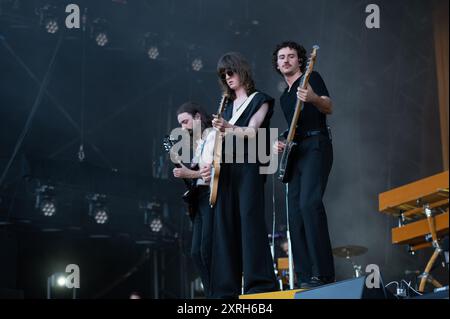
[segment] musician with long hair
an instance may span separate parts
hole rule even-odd
[[[210,170],[211,159],[204,152],[204,147],[208,134],[207,129],[211,127],[211,116],[205,112],[201,106],[192,102],[186,102],[180,106],[177,112],[177,118],[179,125],[190,133],[191,138],[195,138],[193,133],[194,129],[194,125],[198,125],[202,135],[198,141],[193,141],[195,146],[194,155],[190,169],[181,163],[181,167],[172,169],[174,177],[194,180],[195,188],[195,197],[193,223],[191,254],[192,259],[200,275],[204,289],[205,297],[210,297],[210,289],[209,291],[210,279],[211,249],[213,225],[214,211],[209,204],[209,187],[208,180],[202,179],[201,172]]]
[[[244,154],[237,154],[235,147],[238,138],[245,140],[256,138],[258,128],[268,128],[273,111],[274,99],[261,92],[257,92],[251,74],[250,65],[240,53],[230,52],[220,58],[217,68],[220,84],[224,93],[228,98],[222,117],[216,116],[212,123],[213,127],[225,133],[225,146],[229,137],[233,139],[232,162],[224,160],[229,154],[225,154],[221,162],[217,200],[215,206],[215,211],[211,271],[211,294],[213,298],[237,298],[242,292],[242,278],[244,294],[265,292],[278,290],[274,272],[272,258],[270,252],[265,219],[264,190],[265,176],[260,174],[260,163],[250,160],[252,154],[244,148]],[[243,157],[243,163],[236,163],[236,157]],[[205,171],[204,178],[210,178],[209,174]]]

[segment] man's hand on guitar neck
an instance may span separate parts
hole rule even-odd
[[[297,92],[297,96],[302,102],[306,103],[310,103],[317,107],[317,109],[321,112],[325,114],[331,114],[332,112],[332,103],[329,97],[325,96],[319,96],[316,94],[308,82],[307,89],[302,89],[299,85]]]
[[[189,169],[187,167],[180,163],[181,167],[179,168],[175,168],[173,169],[173,173],[174,177],[179,178],[190,179],[201,178],[200,172]]]
[[[216,116],[218,115],[213,115],[212,126],[217,129],[221,131],[221,132],[225,132],[225,129],[228,128],[233,128],[233,126],[221,117]]]
[[[297,96],[302,102],[315,104],[319,98],[319,97],[314,91],[310,85],[309,82],[306,89],[302,89],[301,86],[299,86],[297,92]]]

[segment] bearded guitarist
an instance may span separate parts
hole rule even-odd
[[[326,187],[333,160],[333,153],[330,134],[327,125],[326,116],[332,113],[333,106],[328,91],[322,78],[318,72],[307,73],[309,80],[304,88],[299,85],[303,82],[307,62],[306,51],[302,46],[294,42],[284,42],[276,46],[272,60],[275,70],[282,75],[288,86],[280,98],[281,107],[288,125],[291,124],[297,104],[303,106],[297,120],[294,139],[295,145],[290,152],[288,167],[290,175],[285,177],[284,182],[288,182],[287,191],[290,233],[292,242],[293,261],[299,288],[310,288],[329,283],[334,281],[334,265],[325,209],[322,201]],[[275,152],[282,153],[287,144],[280,141],[274,145]]]
[[[211,127],[211,117],[198,105],[192,102],[188,102],[181,105],[177,112],[177,119],[180,126],[184,129],[189,131],[191,136],[193,131],[194,125],[199,124],[201,125],[202,138],[198,141],[194,141],[197,146],[195,152],[192,167],[188,168],[182,164],[177,168],[173,168],[173,174],[175,178],[190,179],[195,180],[196,191],[195,198],[194,213],[192,217],[193,225],[193,230],[191,254],[194,263],[200,274],[205,293],[205,297],[210,297],[210,275],[211,249],[213,226],[213,210],[209,204],[209,178],[202,178],[201,173],[210,170],[210,164],[212,160],[208,154],[213,153],[204,146],[212,143],[206,143],[208,137],[214,137],[213,134],[207,134],[207,128]],[[199,170],[192,169],[195,164],[198,164]]]

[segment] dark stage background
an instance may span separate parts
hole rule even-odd
[[[272,50],[278,42],[291,39],[301,43],[309,50],[315,43],[320,46],[317,68],[324,78],[334,102],[334,114],[328,118],[333,130],[334,162],[325,199],[333,247],[349,244],[367,246],[368,253],[354,260],[364,268],[368,264],[378,264],[385,281],[406,279],[405,270],[420,270],[431,253],[428,249],[411,257],[405,247],[391,245],[390,231],[397,221],[378,213],[378,193],[443,171],[441,149],[433,35],[432,1],[376,1],[381,10],[381,29],[367,29],[365,7],[372,2],[351,0],[285,1],[190,1],[158,0],[38,1],[0,0],[0,174],[0,288],[23,290],[26,298],[45,298],[47,277],[71,263],[79,264],[81,271],[80,296],[84,298],[126,298],[134,289],[149,298],[187,298],[193,295],[191,282],[197,277],[189,259],[190,223],[184,214],[180,196],[184,187],[171,176],[171,167],[161,146],[161,139],[177,125],[175,111],[181,103],[190,100],[199,102],[212,113],[218,107],[220,92],[214,67],[220,56],[227,51],[241,51],[251,62],[258,89],[278,98],[283,85],[282,79],[273,69],[271,63]],[[266,186],[266,220],[270,229],[275,206],[277,232],[285,228],[284,186],[276,180],[273,207],[272,176]],[[58,210],[53,218],[42,218],[33,205],[37,183],[54,185]],[[86,197],[90,192],[107,195],[110,220],[108,225],[93,225],[86,217],[88,206]],[[87,10],[87,31],[66,29],[63,25],[65,5],[72,2]],[[144,213],[139,204],[146,201],[156,203],[168,226],[156,236],[144,224]],[[60,29],[54,34],[47,33],[35,11],[49,3],[56,4]],[[97,46],[92,27],[96,18],[105,18],[109,41],[105,47]],[[353,273],[348,261],[336,259],[337,280],[350,278]],[[272,126],[284,130],[286,126],[277,100]],[[146,51],[152,44],[158,47],[159,57],[150,60]],[[199,71],[192,70],[192,60],[201,58],[203,66]],[[83,143],[86,158],[82,164],[78,160],[79,146]]]

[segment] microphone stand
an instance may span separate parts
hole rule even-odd
[[[293,265],[293,260],[292,249],[290,233],[289,218],[289,210],[288,201],[289,187],[287,182],[286,185],[286,209],[287,233],[288,249],[288,253],[289,273],[289,286],[291,290],[294,289],[294,284]]]

